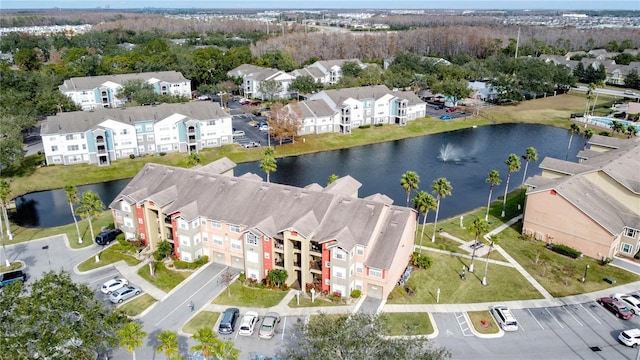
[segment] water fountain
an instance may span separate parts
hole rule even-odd
[[[458,162],[462,161],[464,157],[463,154],[463,150],[449,143],[445,144],[447,145],[442,145],[440,149],[438,159],[444,162]]]

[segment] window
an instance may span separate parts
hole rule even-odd
[[[241,241],[239,240],[233,239],[232,241],[231,239],[231,244],[232,250],[241,251],[242,249]]]
[[[57,152],[58,150],[58,146],[52,146],[51,149],[52,152]]]
[[[270,253],[268,252],[264,252],[264,258],[266,259],[270,259]]]
[[[74,137],[73,134],[67,134],[69,135],[65,135],[67,136],[65,137],[67,141],[69,141],[73,140]]]
[[[179,219],[178,221],[178,225],[179,229],[188,229],[188,225],[186,221],[182,219]]]
[[[621,252],[622,252],[630,254],[632,253],[632,246],[630,244],[624,243],[623,243],[621,247]]]
[[[202,235],[202,241],[204,242],[208,242],[208,234],[204,233]]]
[[[121,205],[121,210],[126,212],[130,212],[131,208],[130,210],[130,205],[127,203],[126,202],[122,202]]]
[[[636,238],[638,231],[635,230],[631,228],[626,228],[625,231],[625,236],[632,238]]]
[[[356,272],[360,274],[364,273],[363,272],[363,264],[361,263],[356,263]]]
[[[79,146],[77,145],[71,145],[69,146],[68,147],[68,151],[75,151],[79,150]]]
[[[357,245],[356,250],[357,255],[364,255],[364,247],[362,246],[358,246]]]
[[[223,240],[222,238],[218,236],[214,236],[213,239],[213,241],[214,245],[222,247],[223,245]]]
[[[335,259],[344,260],[345,260],[346,256],[345,252],[342,250],[338,248],[336,248],[335,250],[334,248],[333,254]]]
[[[239,225],[231,224],[228,226],[230,227],[230,231],[234,233],[240,233],[241,231],[240,232],[240,227]]]
[[[328,268],[332,267],[331,266],[331,263],[328,261],[325,262],[325,267]]]
[[[148,134],[147,137],[147,141],[154,141],[154,135],[152,134]]]
[[[372,277],[378,278],[382,278],[382,271],[378,269],[369,268],[369,275]]]
[[[128,217],[124,217],[124,223],[125,227],[133,227],[133,223],[132,219]]]
[[[190,241],[189,237],[185,236],[180,236],[180,245],[186,246],[190,246]]]
[[[193,238],[194,242],[194,246],[195,245],[200,243],[200,236],[201,235],[197,234],[196,235],[195,234]]]
[[[330,285],[330,279],[325,279],[325,285],[328,285],[326,286]]]
[[[218,221],[212,220],[211,223],[211,227],[215,229],[221,229],[222,227],[220,222]]]
[[[345,269],[341,267],[334,266],[332,270],[333,274],[333,277],[341,279],[344,279],[345,277]]]
[[[251,233],[247,233],[246,236],[246,243],[252,245],[257,245],[258,239],[258,237]]]
[[[194,229],[198,227],[199,225],[199,219],[197,219],[193,221],[192,220],[191,225],[190,223],[192,229]]]

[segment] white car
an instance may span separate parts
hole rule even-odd
[[[621,302],[629,308],[634,314],[635,315],[640,315],[640,299],[637,298],[630,295],[620,294],[613,294],[611,297],[616,300]]]
[[[259,317],[257,312],[253,311],[248,311],[244,316],[240,325],[238,333],[239,335],[248,336],[253,335],[254,329]]]
[[[628,90],[623,92],[625,93],[623,94],[628,95],[635,95],[635,92]]]
[[[110,294],[115,291],[119,289],[128,285],[129,284],[128,280],[127,280],[123,278],[115,278],[113,279],[108,281],[103,284],[101,288],[101,292],[104,294]]]
[[[210,100],[210,97],[207,95],[201,95],[197,97],[197,100],[202,100],[200,101],[206,100]]]
[[[233,131],[232,135],[234,138],[237,137],[244,137],[246,135],[244,131],[240,130],[235,130],[237,131]]]
[[[618,338],[624,345],[636,348],[640,343],[640,329],[630,329],[628,330],[623,331],[619,334]]]
[[[518,331],[518,324],[515,318],[511,312],[506,306],[502,305],[496,305],[492,307],[492,312],[495,319],[499,326],[505,331]]]

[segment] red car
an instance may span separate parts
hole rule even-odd
[[[633,317],[633,313],[627,306],[620,302],[615,300],[610,297],[603,297],[598,299],[597,298],[597,302],[603,306],[603,307],[611,312],[618,317],[625,320],[629,319]]]
[[[451,108],[447,108],[446,111],[447,112],[451,113],[456,111],[458,109],[455,107],[449,107]]]

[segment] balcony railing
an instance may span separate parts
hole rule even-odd
[[[282,259],[278,259],[274,261],[275,265],[280,267],[284,267],[284,260]]]

